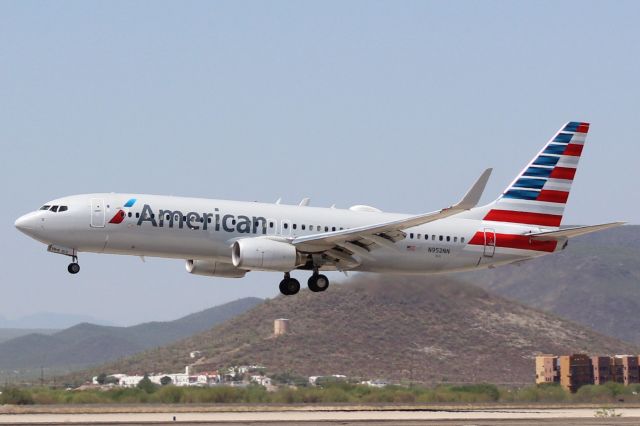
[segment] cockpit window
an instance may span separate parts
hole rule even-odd
[[[45,205],[41,207],[40,210],[49,210],[50,206],[51,205]]]
[[[66,206],[60,206],[58,210],[58,212],[63,212],[68,210],[68,207]]]
[[[55,205],[51,207],[50,211],[55,212],[59,211],[58,210],[58,206],[56,205]]]

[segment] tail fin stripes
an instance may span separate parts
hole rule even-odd
[[[564,210],[589,128],[589,123],[581,122],[570,122],[562,127],[507,188],[496,202],[489,206],[489,210],[483,219],[489,221],[496,221],[526,224],[549,227],[559,227],[563,216]]]

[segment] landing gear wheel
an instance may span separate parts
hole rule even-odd
[[[293,295],[299,292],[300,288],[300,284],[299,281],[293,278],[285,278],[280,282],[279,286],[280,292],[284,295]]]
[[[71,274],[77,274],[80,270],[80,266],[79,264],[74,262],[75,263],[70,263],[68,266],[68,272]]]
[[[329,284],[329,279],[324,275],[315,273],[308,279],[308,287],[311,291],[316,292],[320,292],[324,291],[328,288]]]

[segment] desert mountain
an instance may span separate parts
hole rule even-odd
[[[128,327],[103,326],[87,323],[82,323],[50,335],[35,333],[19,337],[0,343],[0,369],[38,369],[42,366],[49,368],[63,368],[71,370],[110,361],[151,348],[164,345],[202,331],[244,312],[263,301],[257,298],[245,298],[215,307],[169,322],[150,322]]]
[[[181,371],[190,361],[189,351],[200,350],[206,358],[199,362],[205,369],[244,364],[262,364],[271,372],[287,372],[302,376],[331,374],[433,383],[442,381],[461,382],[528,383],[533,381],[534,355],[541,353],[635,353],[639,350],[631,344],[596,333],[585,327],[492,294],[480,288],[443,276],[421,277],[392,277],[359,275],[345,284],[332,286],[326,293],[313,293],[305,289],[293,297],[277,297],[213,328],[168,346],[151,350],[87,372],[132,373]],[[290,319],[290,333],[276,338],[273,334],[273,320],[282,317]]]

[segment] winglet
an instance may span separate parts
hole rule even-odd
[[[468,191],[460,202],[450,207],[450,209],[461,210],[469,210],[476,206],[480,200],[493,169],[489,168],[483,172],[474,184]]]

